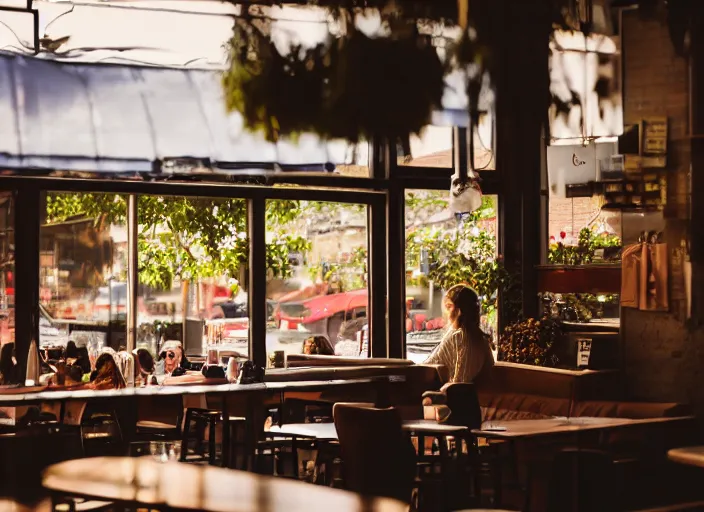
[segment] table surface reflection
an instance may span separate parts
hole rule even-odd
[[[165,385],[136,388],[128,388],[116,390],[96,390],[82,389],[32,388],[10,387],[0,388],[0,406],[20,406],[40,403],[73,400],[92,400],[137,397],[142,396],[160,396],[194,394],[198,395],[207,394],[268,392],[273,393],[291,391],[306,391],[323,390],[331,387],[360,385],[374,383],[393,382],[404,379],[394,376],[373,376],[373,377],[327,380],[300,380],[258,383],[254,384],[206,384],[195,382],[189,382],[182,385]]]
[[[694,416],[683,416],[681,417],[664,417],[637,419],[602,417],[575,417],[571,418],[559,417],[543,419],[505,420],[484,422],[481,429],[473,430],[472,433],[480,437],[503,439],[519,438],[576,433],[585,431],[606,430],[631,427],[654,425],[694,420]]]
[[[668,450],[668,458],[674,462],[691,466],[704,467],[704,446],[694,446],[690,447],[685,447]]]
[[[44,473],[43,484],[46,489],[59,494],[142,505],[214,512],[330,512],[405,512],[409,509],[408,505],[391,499],[366,498],[350,492],[279,478],[258,475],[246,472],[173,462],[161,463],[149,457],[132,458],[118,457],[98,457],[68,461],[51,466]]]

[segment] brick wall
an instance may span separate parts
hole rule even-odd
[[[624,85],[625,124],[633,124],[648,116],[667,116],[669,120],[668,195],[666,239],[672,251],[686,235],[686,220],[688,209],[688,175],[691,163],[688,134],[688,65],[686,59],[676,56],[665,20],[643,20],[638,10],[623,13]],[[704,368],[704,330],[691,331],[685,325],[682,301],[673,300],[670,313],[650,313],[626,309],[622,310],[622,324],[624,367],[631,396],[638,399],[690,402],[699,413],[704,413],[704,388],[701,384],[700,368]]]

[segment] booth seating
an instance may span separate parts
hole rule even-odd
[[[478,395],[484,421],[530,419],[540,419],[558,416],[591,417],[611,417],[637,419],[684,416],[692,413],[689,407],[681,404],[637,402],[625,400],[619,373],[612,371],[578,371],[543,368],[510,363],[497,362],[490,379],[477,382]]]
[[[481,380],[476,383],[483,421],[541,419],[558,416],[568,417],[604,417],[636,419],[683,417],[691,414],[690,408],[685,404],[637,402],[627,399],[619,373],[614,371],[572,371],[500,362],[495,366],[490,379]],[[512,451],[518,479],[534,490],[547,488],[553,460],[561,450],[571,447],[571,443],[578,442],[581,449],[603,449],[613,461],[623,500],[633,509],[669,503],[679,495],[688,497],[686,481],[680,469],[668,464],[665,454],[668,448],[695,443],[698,434],[695,421],[686,420],[633,428],[625,428],[591,435],[583,434],[577,438],[568,436],[518,440],[503,447],[502,452]],[[532,507],[543,500],[534,491],[531,499]]]
[[[286,366],[289,368],[314,367],[350,367],[373,366],[410,366],[414,364],[413,361],[402,359],[380,358],[358,358],[318,355],[294,354],[289,354],[286,358]]]

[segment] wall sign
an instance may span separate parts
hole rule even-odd
[[[584,368],[588,367],[590,358],[592,343],[592,338],[579,338],[576,340],[577,344],[577,367]]]
[[[642,166],[645,168],[664,168],[667,164],[667,148],[668,126],[667,117],[653,117],[643,119],[642,124]]]
[[[596,144],[591,144],[587,146],[580,145],[560,145],[547,147],[547,163],[550,197],[557,198],[564,198],[566,185],[584,184],[597,179]]]

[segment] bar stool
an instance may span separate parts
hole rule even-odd
[[[181,436],[181,431],[178,423],[174,425],[163,422],[150,420],[137,421],[135,435],[138,441],[165,440],[178,440]]]
[[[183,431],[181,438],[182,442],[181,462],[201,462],[207,460],[210,465],[218,465],[218,458],[217,427],[222,425],[222,434],[220,454],[220,466],[230,467],[230,459],[234,460],[235,467],[237,463],[238,449],[248,446],[246,418],[238,416],[223,416],[222,411],[202,408],[188,408],[185,415]],[[195,442],[196,458],[189,458],[190,445]],[[246,457],[242,457],[244,461],[239,469],[246,469]],[[208,439],[206,444],[205,437],[206,431]],[[207,443],[207,456],[205,449]]]
[[[208,432],[208,448],[207,459],[210,465],[216,465],[216,427],[222,416],[221,412],[217,411],[200,408],[187,408],[185,415],[182,437],[182,443],[181,462],[201,462],[206,460],[205,447],[205,433]],[[190,444],[195,441],[195,452],[198,458],[194,459],[189,459]]]
[[[137,411],[135,429],[135,441],[145,442],[150,441],[171,441],[180,440],[182,434],[181,429],[184,411],[181,396],[161,397],[158,401],[151,397],[138,397],[137,402]]]

